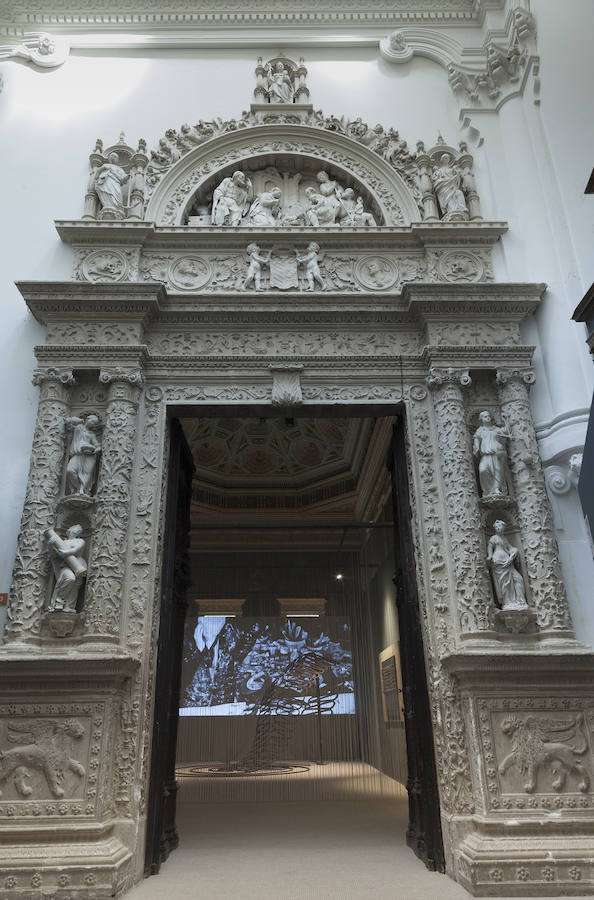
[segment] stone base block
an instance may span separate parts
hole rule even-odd
[[[515,834],[514,824],[510,822],[510,837],[496,837],[473,832],[464,839],[455,854],[456,878],[473,896],[530,897],[560,897],[590,896],[594,894],[594,833],[585,834],[577,829],[573,834],[563,834],[561,828],[554,836],[542,837],[537,834]]]
[[[88,900],[106,900],[119,894],[130,886],[129,874],[131,855],[129,848],[115,835],[98,840],[85,839],[77,833],[69,842],[62,840],[58,843],[31,843],[32,833],[28,832],[24,843],[17,843],[17,833],[12,830],[9,842],[6,834],[0,833],[0,897],[7,900],[37,900],[41,897],[50,897],[54,900],[81,898]]]

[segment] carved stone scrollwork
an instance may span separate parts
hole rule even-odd
[[[33,382],[41,388],[25,502],[22,517],[11,591],[6,632],[6,641],[22,641],[39,633],[41,613],[46,597],[50,565],[45,546],[44,531],[53,525],[60,491],[66,439],[65,424],[69,409],[69,388],[76,382],[71,371],[50,368],[35,373]]]
[[[432,392],[437,424],[441,471],[444,484],[454,568],[457,588],[459,621],[462,632],[482,631],[491,628],[493,611],[487,572],[483,563],[485,553],[472,454],[466,423],[465,407],[462,389],[472,383],[467,370],[432,368],[426,381]]]
[[[121,602],[124,579],[130,509],[131,486],[137,423],[138,389],[145,381],[141,372],[115,369],[101,371],[99,378],[102,384],[109,385],[107,408],[103,437],[102,459],[96,494],[96,511],[90,552],[85,605],[85,636],[87,640],[117,641],[119,637]]]
[[[497,372],[502,413],[510,434],[509,456],[518,513],[518,521],[523,541],[525,562],[540,629],[565,632],[572,631],[565,590],[560,571],[558,552],[554,535],[552,514],[546,492],[544,476],[538,452],[538,447],[530,410],[528,389],[535,379],[531,370],[515,369],[506,369]]]

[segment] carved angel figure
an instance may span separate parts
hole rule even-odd
[[[515,567],[515,561],[520,553],[504,536],[505,522],[498,520],[493,525],[495,533],[488,542],[487,563],[491,571],[497,599],[502,610],[522,610],[527,608],[524,583],[522,575]]]
[[[94,181],[94,188],[99,198],[102,207],[113,209],[124,215],[124,204],[122,188],[123,182],[127,180],[128,176],[126,172],[118,164],[118,154],[115,152],[111,152],[108,158],[109,162],[99,167],[97,170]]]
[[[78,593],[83,579],[87,571],[87,565],[83,557],[86,543],[82,537],[83,529],[78,523],[68,528],[66,538],[62,538],[51,528],[45,529],[45,534],[55,577],[55,584],[49,606],[49,611],[75,612]]]
[[[294,87],[288,70],[281,61],[277,61],[273,67],[269,62],[266,67],[267,79],[267,87],[269,98],[271,103],[292,103],[294,99]]]
[[[261,226],[273,226],[277,224],[281,206],[281,189],[277,187],[273,187],[270,191],[263,192],[256,197],[249,210],[248,219],[250,225]]]
[[[217,225],[223,225],[238,226],[248,210],[250,202],[253,197],[253,184],[241,171],[235,171],[233,175],[224,179],[213,192],[212,215],[212,224]]]
[[[27,780],[30,776],[30,769],[37,769],[42,772],[52,795],[58,799],[64,797],[64,782],[67,770],[71,771],[81,778],[85,777],[85,767],[70,756],[73,740],[81,740],[85,730],[81,723],[73,719],[57,720],[56,719],[9,721],[6,735],[8,742],[20,745],[0,752],[0,785],[4,783],[12,776],[16,790],[23,797],[29,797],[34,790]]]
[[[91,413],[84,419],[77,417],[70,417],[65,420],[65,429],[73,431],[69,449],[69,460],[66,471],[66,486],[69,494],[77,493],[84,495],[90,495],[93,483],[97,457],[101,450],[101,446],[96,434],[100,426],[99,417]]]
[[[305,266],[305,277],[308,291],[313,291],[317,282],[321,290],[324,290],[324,283],[319,266],[318,255],[320,251],[319,245],[315,242],[311,242],[307,248],[305,254],[300,255],[298,251],[295,251],[298,263]]]
[[[468,217],[468,212],[464,196],[461,187],[461,176],[457,168],[452,165],[452,158],[450,154],[445,153],[440,156],[439,164],[432,173],[432,181],[440,206],[443,219],[454,214],[466,214],[460,217]]]
[[[270,252],[266,257],[260,253],[260,248],[256,243],[251,243],[247,246],[246,251],[249,255],[249,264],[247,274],[243,284],[245,290],[253,283],[256,290],[261,290],[261,274],[262,266],[268,264],[270,260]]]
[[[483,497],[507,494],[506,482],[507,458],[506,442],[510,437],[509,433],[504,429],[492,423],[491,414],[485,410],[479,414],[480,427],[475,431],[473,438],[473,454],[479,458],[479,479]]]

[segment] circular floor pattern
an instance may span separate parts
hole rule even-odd
[[[309,771],[309,766],[304,765],[272,764],[268,767],[256,769],[241,768],[232,764],[228,765],[222,764],[199,764],[176,768],[176,777],[246,777],[297,774]]]

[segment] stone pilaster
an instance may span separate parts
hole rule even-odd
[[[493,610],[491,592],[485,560],[485,550],[472,452],[466,421],[463,388],[472,382],[466,370],[431,368],[427,381],[432,393],[437,426],[441,475],[444,486],[452,561],[456,585],[456,600],[461,633],[471,633],[490,629]]]
[[[64,421],[69,412],[69,387],[75,383],[72,371],[50,368],[35,372],[33,382],[41,388],[27,487],[16,554],[6,630],[6,641],[19,643],[30,640],[39,634],[42,610],[46,597],[50,562],[45,543],[45,529],[55,524],[56,509],[60,493],[66,437]]]
[[[531,369],[505,369],[497,372],[502,415],[511,436],[509,454],[525,562],[539,629],[568,633],[572,630],[565,588],[561,576],[558,550],[554,534],[552,512],[548,498],[529,401],[529,387],[535,380]]]
[[[144,380],[142,372],[117,369],[100,371],[100,381],[109,386],[105,424],[103,432],[102,457],[96,493],[96,510],[89,558],[87,584],[84,608],[85,628],[85,640],[101,643],[115,643],[119,641],[122,597],[124,585],[130,514],[132,478],[137,431],[138,395]]]

